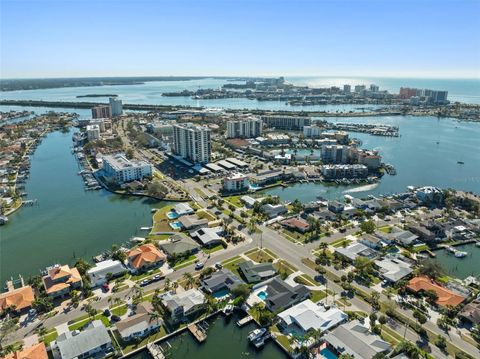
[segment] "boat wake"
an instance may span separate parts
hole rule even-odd
[[[377,186],[378,188],[379,183],[375,183],[366,185],[358,187],[357,187],[343,191],[343,193],[353,193],[369,191],[375,189]]]

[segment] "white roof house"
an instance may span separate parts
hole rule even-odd
[[[191,214],[195,212],[194,211],[188,203],[179,203],[174,206],[174,208],[175,212],[179,215]]]
[[[88,270],[87,273],[92,281],[92,285],[95,286],[101,285],[106,282],[106,278],[108,273],[110,273],[114,276],[118,276],[126,271],[126,269],[120,261],[108,259],[104,261],[96,263],[96,265]]]
[[[175,321],[182,320],[182,318],[191,314],[204,307],[204,301],[205,297],[203,293],[197,289],[193,288],[183,292],[172,293],[174,292],[167,292],[161,296],[162,303],[166,306],[171,315],[171,320]]]
[[[308,299],[280,313],[278,316],[282,321],[283,326],[288,330],[294,327],[304,332],[306,332],[311,329],[319,330],[322,332],[333,328],[347,320],[348,315],[339,309],[334,307],[327,310],[322,306],[316,304],[309,299]]]
[[[257,201],[258,200],[250,196],[245,195],[243,196],[239,199],[247,205],[245,206],[251,207],[255,206],[254,205]]]
[[[383,277],[391,282],[396,282],[407,276],[413,272],[410,264],[398,258],[386,258],[384,259],[375,261],[375,264],[379,269]]]
[[[224,238],[219,235],[223,232],[223,227],[214,227],[210,228],[206,227],[208,228],[201,228],[191,234],[192,236],[193,237],[197,239],[201,244],[205,246],[209,246],[220,243],[223,239]]]

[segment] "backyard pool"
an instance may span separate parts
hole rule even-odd
[[[268,294],[264,291],[260,291],[262,292],[257,293],[257,295],[261,300],[265,301],[268,296]]]
[[[166,214],[166,215],[168,218],[169,219],[177,219],[179,217],[178,213],[174,211],[171,211]]]
[[[216,298],[222,298],[228,295],[229,293],[228,289],[223,289],[218,291],[214,293],[213,292],[213,297]]]
[[[176,221],[174,222],[170,222],[169,224],[171,228],[176,230],[180,230],[181,228],[182,227],[180,222]]]
[[[332,352],[329,348],[325,348],[321,350],[320,353],[323,357],[323,358],[328,359],[336,359],[338,358],[336,354]]]

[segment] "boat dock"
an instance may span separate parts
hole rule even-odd
[[[188,326],[188,329],[192,335],[196,338],[196,340],[200,343],[204,342],[207,338],[207,334],[206,329],[202,327],[200,323],[197,324],[193,323]]]
[[[253,320],[253,317],[249,315],[243,318],[238,321],[237,322],[237,326],[241,327],[245,325]]]
[[[148,343],[146,347],[150,355],[155,359],[165,359],[165,354],[164,354],[162,349],[160,346],[153,343],[149,344]]]

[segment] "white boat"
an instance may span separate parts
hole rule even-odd
[[[476,242],[476,246],[479,247],[480,247],[480,242]]]
[[[148,231],[152,229],[152,227],[141,227],[140,230],[144,231]]]
[[[262,337],[267,331],[267,329],[265,328],[259,328],[255,329],[248,334],[248,340],[251,342],[255,341]]]
[[[3,225],[7,223],[8,221],[8,217],[3,215],[0,215],[0,225]]]
[[[233,305],[229,304],[227,305],[226,305],[222,311],[224,315],[228,316],[229,315],[233,313],[234,307]]]
[[[145,238],[141,237],[132,237],[130,240],[130,241],[140,243],[145,241]]]
[[[468,253],[466,252],[460,251],[456,251],[454,255],[456,255],[454,256],[458,258],[462,258],[466,256],[467,256]]]

